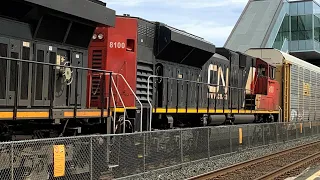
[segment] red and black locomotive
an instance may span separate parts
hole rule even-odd
[[[115,93],[110,105],[118,116],[114,119],[120,123],[120,119],[127,119],[126,128],[133,128],[137,131],[141,130],[141,122],[143,130],[158,129],[164,129],[176,127],[190,127],[206,125],[229,123],[272,122],[278,119],[279,84],[275,79],[275,68],[261,59],[249,56],[239,52],[234,52],[224,48],[219,48],[199,37],[158,22],[151,22],[140,18],[125,16],[116,16],[115,27],[97,27],[89,49],[89,67],[101,69],[122,74],[132,89],[127,86],[125,81],[119,78],[112,88],[114,93],[119,88],[120,94]],[[88,107],[100,107],[100,94],[94,93],[101,81],[99,73],[89,78],[88,88],[89,92]],[[105,101],[108,101],[110,84],[105,83]],[[123,110],[126,114],[124,118]],[[143,115],[141,120],[141,110]]]

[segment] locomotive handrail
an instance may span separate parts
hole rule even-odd
[[[141,102],[137,96],[136,95],[136,94],[131,87],[127,81],[122,74],[118,73],[110,72],[111,75],[120,76],[123,80],[127,86],[130,90],[131,92],[134,96],[136,100],[140,105],[141,109],[140,113],[141,111],[140,118],[140,130],[142,133],[142,129],[143,113],[143,106]]]
[[[125,125],[126,111],[126,107],[121,96],[121,94],[120,94],[116,85],[113,78],[112,77],[111,75],[111,79],[117,93],[119,97],[120,101],[122,104],[124,108],[124,112],[123,113],[124,117],[123,122],[123,133],[125,133]],[[115,123],[115,118],[114,121]],[[121,126],[121,123],[120,124]]]
[[[112,87],[111,90],[111,94],[114,106],[115,107],[114,110],[113,117],[114,115],[113,124],[113,133],[114,135],[116,131],[115,128],[116,114],[116,107],[115,98],[114,97]]]
[[[216,86],[223,87],[223,85],[214,84],[202,82],[189,80],[174,78],[170,77],[166,77],[154,75],[150,75],[149,77],[148,75],[147,86],[147,100],[150,107],[149,125],[149,131],[151,131],[152,115],[152,113],[153,109],[152,104],[150,100],[150,78],[159,78],[171,80],[175,80],[180,81],[192,83],[206,85],[212,86]],[[229,86],[228,88],[232,89],[243,90],[245,94],[248,90],[252,96],[254,92],[254,90],[242,88]],[[252,112],[252,109],[251,110]]]
[[[283,121],[282,120],[282,109],[280,105],[279,107],[279,122]]]
[[[13,113],[13,119],[15,120],[17,115],[18,97],[19,87],[18,89],[19,76],[20,70],[19,69],[20,63],[26,63],[30,64],[37,65],[49,66],[49,68],[54,69],[58,69],[58,67],[62,67],[71,69],[72,70],[76,69],[76,73],[78,70],[82,70],[94,72],[99,72],[105,74],[110,74],[111,77],[112,75],[113,71],[109,71],[96,69],[81,67],[74,66],[70,65],[71,66],[64,64],[64,65],[53,63],[41,62],[29,60],[19,59],[21,58],[15,58],[0,56],[0,60],[11,61],[16,61],[17,63],[18,70],[16,71],[15,88],[16,88],[14,100]],[[50,97],[49,114],[49,118],[52,119],[53,115],[53,96],[54,91],[52,91],[49,96]],[[75,98],[75,106],[73,107],[74,111],[73,113],[73,117],[76,118],[77,108],[77,98]],[[50,85],[54,85],[53,84],[54,79],[50,78],[49,79],[50,82],[47,83],[53,83]],[[101,111],[101,118],[103,118],[103,113],[104,109],[102,106]],[[77,84],[76,82],[75,91],[77,91]],[[76,97],[77,93],[75,93]],[[108,109],[108,113],[109,115],[109,111]]]
[[[136,94],[131,87],[127,81],[123,76],[122,74],[118,73],[114,73],[115,75],[119,75],[124,81],[132,93],[135,97],[135,98],[138,102],[140,105],[141,109],[140,113],[141,111],[140,116],[140,130],[142,133],[142,126],[143,118],[142,120],[143,116],[143,106],[141,102],[137,96],[136,95]]]
[[[62,65],[51,63],[41,62],[28,60],[13,58],[0,56],[0,59],[9,60],[11,60],[21,62],[25,62],[35,64],[46,65],[50,66],[65,67],[73,69],[78,69],[92,71],[105,73],[112,74],[110,73],[114,74],[118,74],[111,71],[109,71],[97,69],[88,68],[75,66]]]

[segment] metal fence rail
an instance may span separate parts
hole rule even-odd
[[[280,123],[230,126],[209,127],[163,131],[113,135],[97,135],[37,140],[10,142],[0,143],[0,179],[55,179],[62,176],[66,179],[111,179],[131,176],[137,174],[144,175],[149,172],[170,166],[174,166],[198,160],[209,159],[214,156],[232,152],[244,151],[249,148],[276,143],[285,143],[292,140],[317,135],[320,133],[320,122],[316,121],[312,122]]]

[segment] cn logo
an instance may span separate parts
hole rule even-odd
[[[270,86],[269,89],[269,93],[274,93],[274,86]]]

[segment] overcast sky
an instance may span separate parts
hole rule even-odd
[[[116,14],[129,14],[132,16],[137,16],[148,20],[159,21],[179,29],[182,29],[188,32],[202,37],[218,46],[223,46],[232,29],[242,12],[248,0],[104,0],[109,8],[116,10]]]

